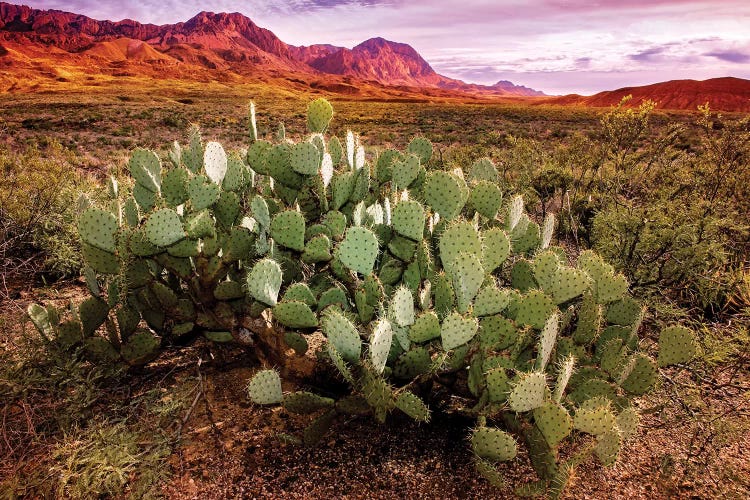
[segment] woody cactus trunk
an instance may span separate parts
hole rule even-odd
[[[370,414],[383,423],[391,411],[399,411],[427,423],[438,385],[455,395],[448,409],[477,418],[469,439],[478,471],[496,486],[504,483],[498,463],[515,459],[519,437],[526,445],[540,480],[521,487],[518,494],[561,493],[575,465],[591,456],[610,466],[637,432],[638,415],[632,399],[649,391],[658,381],[658,366],[690,361],[696,349],[691,331],[676,326],[663,331],[658,363],[640,350],[639,335],[644,306],[628,294],[628,281],[592,251],[585,251],[572,263],[563,247],[553,245],[554,216],[538,223],[526,214],[521,196],[504,197],[497,185],[498,171],[489,159],[478,160],[467,171],[428,168],[434,148],[426,138],[415,138],[404,151],[384,150],[371,163],[357,136],[349,131],[343,141],[325,135],[334,112],[327,101],[319,98],[308,106],[308,135],[298,143],[288,140],[281,126],[275,143],[260,139],[251,105],[249,148],[227,154],[218,142],[204,143],[197,128],[192,128],[187,146],[175,142],[165,158],[143,148],[133,151],[128,166],[134,184],[120,187],[113,178],[109,184],[109,200],[101,206],[83,205],[79,225],[91,298],[62,312],[34,304],[28,312],[44,337],[100,362],[142,365],[156,358],[164,344],[182,344],[200,334],[212,341],[248,344],[266,366],[285,366],[289,349],[305,355],[310,334],[322,334],[326,339],[316,359],[328,365],[349,388],[338,400],[302,391],[284,395],[277,371],[261,370],[247,385],[251,399],[259,404],[282,404],[288,411],[315,415],[309,428],[289,440],[315,444],[339,415]],[[563,462],[557,454],[561,446],[577,448]]]

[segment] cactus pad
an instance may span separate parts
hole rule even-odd
[[[318,322],[317,318],[308,305],[303,302],[295,301],[289,301],[287,302],[280,302],[275,305],[273,309],[273,315],[276,320],[283,325],[290,328],[302,329],[307,328],[314,328],[318,326]]]
[[[517,446],[513,437],[509,434],[499,429],[486,427],[480,427],[473,430],[471,438],[471,443],[473,452],[481,458],[494,462],[512,460],[517,455]]]
[[[498,314],[504,310],[509,304],[510,298],[507,290],[501,290],[494,286],[486,286],[480,289],[475,299],[473,309],[473,314],[478,317]]]
[[[480,321],[479,339],[482,346],[489,349],[498,350],[506,349],[512,346],[516,341],[518,337],[518,331],[512,321],[498,315],[484,317]]]
[[[504,263],[510,255],[511,247],[511,243],[507,234],[501,228],[492,228],[482,233],[482,263],[487,274],[492,273]]]
[[[160,344],[160,339],[148,332],[142,331],[131,336],[126,343],[122,344],[121,351],[122,358],[130,365],[142,365],[152,360],[158,355]]]
[[[290,160],[292,169],[297,172],[304,175],[313,175],[317,174],[320,166],[321,158],[320,153],[315,145],[309,142],[303,142],[292,146],[290,153]]]
[[[415,320],[414,299],[412,293],[408,288],[401,286],[395,292],[392,297],[390,304],[390,312],[397,325],[400,326],[405,327],[413,324]]]
[[[658,363],[660,367],[663,367],[679,363],[686,363],[692,360],[696,354],[696,345],[694,333],[687,328],[680,326],[674,326],[663,329],[659,337],[659,348]]]
[[[149,241],[156,246],[163,247],[169,246],[177,242],[185,237],[185,233],[179,216],[174,210],[165,208],[156,211],[151,214],[144,225],[145,234]]]
[[[140,186],[153,193],[158,193],[161,186],[161,165],[158,157],[154,152],[141,148],[134,150],[129,161],[128,166],[131,175]]]
[[[550,447],[555,447],[565,438],[570,435],[573,427],[573,421],[566,409],[557,403],[548,402],[533,411],[535,424],[542,434]]]
[[[274,216],[270,226],[270,232],[271,236],[278,244],[300,252],[304,250],[305,222],[304,216],[300,212],[292,210],[288,210],[279,213]]]
[[[333,399],[320,396],[309,392],[301,391],[284,395],[281,404],[288,411],[297,414],[309,414],[324,409],[333,407],[335,403]]]
[[[396,407],[413,419],[419,422],[429,422],[431,414],[429,409],[419,397],[408,391],[404,391],[397,396],[395,402]]]
[[[468,177],[470,181],[487,181],[495,183],[498,179],[498,172],[493,162],[488,158],[481,158],[473,163],[469,170]]]
[[[543,405],[548,391],[545,374],[540,372],[533,372],[529,373],[521,373],[508,398],[511,409],[519,413],[533,410]]]
[[[658,372],[655,362],[646,355],[639,353],[634,356],[624,370],[621,376],[622,380],[620,386],[627,392],[637,395],[641,395],[646,393],[656,384]]]
[[[115,235],[118,228],[116,219],[114,215],[107,211],[95,208],[87,208],[78,220],[78,229],[82,240],[88,245],[107,252],[114,253],[116,245],[115,240]]]
[[[395,362],[393,366],[393,375],[397,378],[408,380],[430,371],[432,361],[428,350],[423,347],[417,347],[402,354]]]
[[[461,182],[455,175],[442,171],[432,171],[428,175],[423,187],[424,199],[431,208],[442,217],[449,220],[459,214],[464,205],[465,201],[463,195]]]
[[[515,320],[520,324],[527,324],[537,329],[541,329],[545,326],[548,316],[556,309],[552,300],[545,294],[536,290],[532,290],[522,298],[518,305],[518,309]]]
[[[466,318],[457,313],[453,313],[444,318],[441,328],[441,338],[443,349],[447,351],[454,349],[470,341],[477,334],[478,324],[476,318]]]
[[[330,342],[345,361],[355,363],[359,361],[362,344],[359,333],[353,324],[342,314],[333,308],[329,308],[324,312],[322,320],[322,330],[325,334]]]
[[[399,234],[412,240],[419,241],[422,239],[424,231],[425,217],[424,209],[419,202],[412,200],[400,201],[393,209],[392,214],[392,224],[395,231]]]
[[[420,162],[418,157],[412,154],[410,154],[405,156],[402,160],[394,159],[392,173],[392,179],[394,186],[394,190],[403,190],[409,187],[419,174],[420,168]]]
[[[579,431],[598,436],[611,431],[616,427],[616,420],[608,404],[594,408],[584,408],[582,407],[577,409],[573,420],[575,428]]]
[[[390,351],[393,338],[393,330],[389,321],[385,319],[382,319],[375,324],[370,341],[370,359],[374,369],[378,374],[382,374],[384,368]]]
[[[459,221],[449,226],[441,235],[439,244],[440,256],[443,266],[448,271],[450,271],[450,266],[455,262],[456,258],[462,252],[472,253],[478,256],[482,255],[482,243],[479,233],[471,223],[463,221]]]
[[[221,187],[221,185],[227,172],[227,156],[221,144],[214,142],[208,142],[205,147],[204,154],[204,166],[206,174],[213,183]]]
[[[254,403],[262,405],[275,404],[281,403],[283,399],[281,380],[278,374],[275,370],[261,370],[256,373],[250,381],[247,387],[248,394],[250,398]]]
[[[614,428],[597,437],[597,442],[594,448],[594,452],[604,466],[610,466],[615,463],[619,455],[622,441],[622,437],[618,429]]]
[[[211,206],[218,200],[221,193],[221,189],[219,185],[209,182],[205,176],[200,175],[192,178],[188,183],[188,193],[192,208],[195,212]]]
[[[421,314],[410,327],[409,332],[409,339],[414,342],[421,343],[440,337],[440,324],[437,316],[433,311],[428,311]]]
[[[560,318],[558,312],[553,312],[547,320],[541,333],[537,351],[537,356],[535,364],[535,370],[544,372],[549,361],[552,352],[557,342],[557,338],[559,327],[559,322]]]
[[[308,105],[307,114],[307,126],[309,131],[315,133],[324,133],[328,127],[333,115],[333,109],[330,103],[325,98],[320,98],[313,101]]]
[[[417,156],[421,164],[426,165],[429,161],[433,152],[433,145],[429,140],[423,137],[414,137],[407,147],[408,152]]]
[[[502,402],[506,401],[511,390],[510,381],[508,375],[503,367],[497,367],[487,371],[485,378],[488,395],[490,402]]]
[[[473,253],[463,252],[459,252],[452,263],[449,269],[452,279],[453,288],[456,295],[457,306],[460,313],[466,313],[472,301],[478,292],[484,280],[484,270],[477,255]]]
[[[378,243],[377,238],[373,232],[363,227],[350,227],[346,232],[344,239],[337,247],[336,255],[346,267],[363,275],[369,275],[372,271],[378,255]]]
[[[473,188],[468,200],[469,205],[481,215],[489,219],[494,219],[502,203],[502,193],[499,187],[492,182],[484,180],[478,182]]]
[[[247,276],[247,287],[248,291],[253,298],[259,301],[272,306],[276,305],[282,280],[282,271],[278,263],[270,259],[263,259],[255,264],[250,272]]]

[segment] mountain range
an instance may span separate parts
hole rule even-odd
[[[242,14],[202,12],[185,22],[163,25],[143,24],[129,19],[117,22],[95,20],[82,15],[53,10],[42,10],[0,2],[0,67],[11,69],[12,73],[39,71],[52,78],[65,79],[70,77],[68,68],[78,68],[116,76],[150,76],[160,78],[231,81],[261,81],[280,78],[335,92],[366,95],[374,87],[417,91],[428,95],[541,96],[542,92],[504,81],[492,86],[474,85],[440,75],[409,45],[378,38],[369,39],[351,49],[327,44],[296,46],[286,44],[270,31],[258,26]]]
[[[32,92],[56,83],[85,83],[101,78],[113,81],[126,77],[233,83],[260,82],[295,91],[315,90],[364,99],[448,99],[465,101],[508,100],[534,104],[605,106],[616,104],[626,95],[632,95],[631,106],[651,98],[660,108],[693,110],[708,101],[715,110],[750,112],[750,81],[737,78],[717,78],[704,81],[678,80],[639,87],[629,87],[588,96],[546,96],[540,91],[505,81],[488,86],[467,83],[438,74],[413,47],[378,37],[369,39],[350,49],[328,44],[296,46],[285,43],[272,32],[259,26],[243,14],[202,12],[185,22],[164,25],[144,24],[128,19],[116,22],[96,20],[82,15],[55,10],[41,10],[0,1],[0,91]]]

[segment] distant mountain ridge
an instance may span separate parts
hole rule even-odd
[[[546,98],[536,102],[540,104],[580,105],[594,107],[606,107],[616,105],[626,96],[632,96],[628,106],[637,106],[646,100],[653,100],[659,109],[696,110],[698,106],[708,103],[712,109],[733,112],[750,112],[750,80],[731,77],[721,77],[701,81],[688,79],[684,80],[674,80],[642,86],[626,87],[615,90],[601,92],[588,97],[574,94],[563,96]]]
[[[323,78],[322,86],[357,93],[360,82],[390,87],[403,87],[492,96],[540,96],[544,93],[508,82],[498,86],[485,86],[470,84],[437,74],[415,49],[406,44],[393,42],[380,38],[369,39],[351,49],[324,44],[299,47],[287,44],[269,30],[258,26],[243,14],[202,12],[185,22],[164,25],[144,24],[128,19],[120,21],[98,21],[82,15],[54,10],[41,10],[0,1],[0,67],[14,67],[10,64],[2,64],[2,58],[14,58],[16,65],[33,64],[46,47],[57,49],[50,56],[74,66],[80,65],[97,68],[115,75],[142,75],[159,77],[208,79],[212,72],[220,72],[224,78],[233,77],[270,78],[282,76],[311,79]],[[54,67],[47,70],[55,74]]]

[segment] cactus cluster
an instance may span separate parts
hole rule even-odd
[[[590,455],[610,466],[635,432],[639,421],[632,399],[656,385],[659,366],[689,361],[696,351],[691,331],[676,326],[663,331],[658,363],[639,350],[639,331],[645,310],[629,295],[627,279],[591,251],[582,252],[572,263],[563,247],[551,245],[555,220],[550,216],[540,225],[525,212],[522,197],[505,197],[496,184],[497,171],[489,159],[478,160],[465,176],[461,169],[446,171],[432,159],[433,146],[426,138],[415,138],[404,151],[385,150],[371,161],[356,135],[348,132],[344,141],[325,137],[333,113],[329,102],[319,99],[308,106],[308,135],[294,144],[281,127],[275,144],[260,138],[252,105],[249,149],[227,154],[218,142],[203,143],[198,128],[192,128],[187,146],[175,143],[165,160],[148,150],[134,150],[128,165],[134,184],[121,190],[113,180],[107,206],[84,208],[79,225],[91,298],[65,312],[33,305],[29,315],[46,338],[81,351],[96,361],[142,364],[154,359],[164,343],[182,343],[199,334],[215,342],[232,341],[251,345],[264,365],[282,366],[291,347],[298,355],[308,355],[308,337],[322,334],[326,341],[313,358],[326,364],[349,388],[334,399],[305,392],[283,393],[278,373],[265,368],[249,382],[248,393],[257,404],[281,404],[290,412],[316,415],[307,429],[290,440],[311,444],[318,441],[339,415],[370,414],[383,423],[396,410],[422,423],[430,420],[434,383],[458,395],[455,410],[477,418],[468,440],[479,472],[495,485],[503,482],[498,463],[515,459],[520,441],[525,442],[540,482],[523,487],[529,491],[561,492],[575,466]],[[558,448],[575,442],[578,449],[560,458]]]

